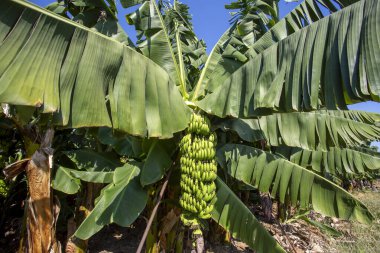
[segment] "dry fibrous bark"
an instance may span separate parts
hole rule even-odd
[[[60,209],[60,207],[58,199],[53,197],[52,192],[50,187],[51,183],[51,175],[53,150],[51,147],[54,135],[54,131],[50,129],[46,131],[40,147],[33,155],[26,168],[27,177],[28,181],[29,195],[27,202],[27,242],[26,246],[27,252],[33,253],[56,252],[61,252],[61,245],[56,239],[55,235],[56,229],[56,224]]]
[[[26,202],[26,236],[21,241],[22,252],[32,253],[61,253],[61,245],[56,239],[56,224],[60,210],[60,205],[59,200],[52,195],[51,186],[51,179],[53,152],[51,147],[54,135],[54,130],[48,129],[45,133],[40,146],[33,154],[31,158],[24,159],[8,166],[4,169],[4,173],[8,179],[16,176],[25,170],[27,175],[29,195]]]

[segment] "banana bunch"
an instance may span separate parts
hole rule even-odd
[[[215,199],[216,189],[215,180],[217,176],[217,165],[215,157],[216,135],[210,132],[210,123],[207,117],[196,114],[192,114],[190,124],[186,134],[182,139],[180,145],[181,159],[180,157],[181,175],[180,183],[182,194],[180,200],[180,204],[188,216],[195,218],[206,219],[210,218],[216,198]]]

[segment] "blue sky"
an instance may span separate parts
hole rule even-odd
[[[195,31],[199,38],[203,38],[208,46],[208,51],[210,51],[219,38],[229,26],[229,17],[230,19],[229,11],[224,8],[224,5],[229,3],[233,0],[181,0],[188,5],[193,16],[193,22]],[[135,40],[135,34],[133,28],[126,23],[125,19],[125,15],[133,11],[134,8],[127,9],[123,9],[117,0],[119,13],[118,16],[121,24],[130,36],[132,40]],[[280,1],[280,15],[281,17],[285,15],[297,5],[297,3],[287,3],[284,1]],[[45,6],[54,1],[52,0],[28,0],[41,6]]]
[[[224,5],[231,2],[231,0],[181,0],[190,7],[190,12],[193,16],[193,21],[194,29],[199,38],[204,39],[208,47],[207,50],[209,52],[222,34],[229,26],[228,21],[230,17],[228,10],[224,10]],[[124,10],[118,2],[119,12],[118,16],[120,22],[133,41],[135,41],[135,34],[133,28],[126,23],[125,19],[125,15],[133,11],[133,9]],[[380,113],[380,103],[366,102],[353,105],[348,108],[352,109]],[[288,3],[284,1],[280,1],[280,16],[283,17],[297,5],[297,3]],[[32,0],[30,1],[41,6],[45,6],[53,1],[51,0]],[[380,142],[375,144],[380,147]]]

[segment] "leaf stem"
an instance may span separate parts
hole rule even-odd
[[[173,61],[176,71],[177,74],[179,78],[182,94],[183,97],[187,98],[188,96],[186,89],[185,84],[182,80],[181,72],[178,65],[173,49],[171,45],[170,39],[162,16],[160,10],[157,5],[156,2],[156,0],[151,0],[151,2],[156,10],[158,16],[160,20],[162,27],[162,29],[166,38],[168,45]]]
[[[172,171],[170,171],[163,184],[159,194],[158,199],[152,211],[151,215],[149,219],[143,235],[141,239],[137,250],[136,253],[141,253],[143,247],[147,237],[149,231],[152,225],[154,218],[155,217],[158,210],[158,208],[161,202],[168,184],[170,178],[171,172]]]
[[[176,42],[178,51],[178,55],[180,74],[180,79],[182,87],[183,92],[184,92],[183,94],[187,100],[186,86],[185,69],[183,60],[182,47],[182,46],[180,38],[179,26],[177,20],[175,20],[175,24]],[[173,7],[176,12],[177,10],[177,2],[176,0],[174,1],[174,5]]]

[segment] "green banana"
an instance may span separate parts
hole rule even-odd
[[[216,187],[214,182],[217,176],[217,165],[215,157],[215,148],[217,140],[216,134],[210,131],[210,122],[208,118],[200,114],[192,114],[190,123],[186,133],[180,141],[180,152],[181,156],[180,161],[181,179],[180,183],[181,191],[181,197],[179,202],[184,211],[181,219],[185,225],[191,225],[198,224],[198,219],[209,219],[216,199]]]

